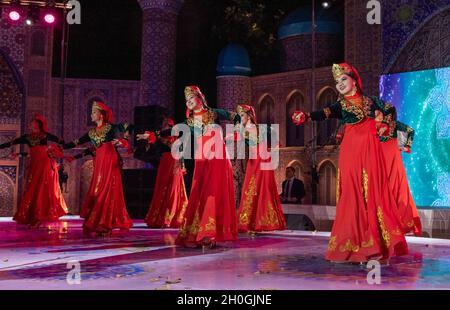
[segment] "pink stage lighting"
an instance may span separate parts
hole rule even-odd
[[[8,15],[11,20],[14,21],[18,21],[21,17],[20,13],[19,12],[15,10],[11,10]]]
[[[55,17],[54,15],[50,13],[46,13],[44,17],[44,21],[48,24],[53,24],[55,21]]]

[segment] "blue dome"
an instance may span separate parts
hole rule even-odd
[[[312,6],[302,6],[302,7],[294,11],[284,18],[278,30],[278,39],[282,39],[293,36],[304,34],[311,34],[312,13]],[[315,10],[315,16],[317,28],[316,29],[316,33],[321,33],[341,35],[343,34],[343,12],[337,8],[331,8],[325,9],[319,6]]]
[[[249,57],[247,50],[241,45],[235,44],[229,44],[223,48],[218,57],[218,61],[216,69],[218,76],[227,75],[238,75],[249,76],[251,72],[251,69]]]

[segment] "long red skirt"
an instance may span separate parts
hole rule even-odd
[[[341,144],[337,185],[337,199],[336,216],[330,238],[326,255],[326,259],[339,262],[365,262],[372,259],[386,259],[395,255],[402,255],[408,252],[406,240],[401,230],[401,223],[394,211],[397,206],[389,187],[388,175],[386,171],[381,142],[376,135],[375,123],[373,119],[368,118],[357,124],[346,125],[344,138]]]
[[[31,159],[27,174],[25,188],[20,205],[13,219],[19,224],[27,224],[34,225],[40,223],[57,221],[62,216],[67,214],[68,210],[63,196],[60,190],[58,172],[57,166],[55,160],[48,157],[47,150],[47,146],[38,145],[30,148]]]
[[[183,175],[181,171],[174,171],[177,161],[172,156],[171,152],[167,152],[162,155],[158,170],[154,192],[148,213],[145,219],[145,221],[149,227],[156,228],[166,227],[175,228],[179,228],[183,222],[186,209],[188,203]]]
[[[273,170],[260,170],[261,163],[266,163],[271,161],[259,158],[248,160],[238,215],[238,232],[283,230],[287,228],[277,188],[274,172]]]
[[[227,158],[223,159],[217,159],[196,159],[192,184],[185,220],[176,241],[177,245],[200,245],[204,240],[229,241],[233,241],[237,239],[237,218],[234,193],[233,174],[230,161]]]
[[[417,208],[411,194],[402,158],[398,145],[397,139],[391,139],[388,141],[382,143],[382,150],[384,155],[389,181],[390,188],[394,196],[397,206],[397,210],[401,220],[402,230],[406,233],[412,232],[419,237],[422,233],[422,228],[420,219]]]
[[[132,221],[127,212],[123,192],[121,170],[119,160],[119,156],[113,144],[109,142],[101,145],[96,151],[96,155],[94,159],[94,169],[89,189],[81,210],[80,215],[84,220],[83,228],[85,232],[109,233],[114,229],[128,230],[132,225]]]

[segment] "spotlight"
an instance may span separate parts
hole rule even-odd
[[[20,20],[21,16],[20,12],[19,11],[19,10],[12,9],[9,13],[8,16],[9,17],[11,21],[16,22],[16,21]]]
[[[55,16],[51,13],[46,13],[44,16],[44,21],[48,24],[53,24],[55,21]]]
[[[50,25],[54,24],[56,20],[55,1],[53,0],[47,0],[46,3],[46,8],[42,8],[41,10],[40,17],[41,23],[44,24]]]
[[[328,1],[324,1],[323,3],[322,1],[322,6],[325,10],[326,9],[330,7],[330,3]]]

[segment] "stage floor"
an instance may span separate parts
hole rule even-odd
[[[2,218],[0,222],[0,289],[131,289],[194,290],[199,289],[240,290],[355,289],[450,289],[450,240],[444,240],[409,237],[410,255],[391,259],[388,265],[381,266],[381,284],[367,284],[368,270],[366,266],[328,263],[324,259],[329,233],[320,233],[289,231],[252,236],[240,235],[237,242],[224,244],[214,249],[190,249],[173,246],[177,231],[147,229],[143,222],[137,222],[131,232],[114,234],[109,238],[85,238],[82,234],[80,220],[75,218],[65,220],[51,232],[46,228],[31,230],[17,227],[10,219]],[[69,270],[75,266],[78,261],[81,271],[81,284],[68,284],[76,282],[74,277],[67,281]]]

